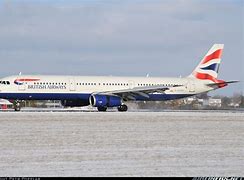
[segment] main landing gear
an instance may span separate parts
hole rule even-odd
[[[122,105],[117,108],[119,112],[126,112],[128,109],[128,107],[124,104]],[[106,112],[107,111],[107,107],[97,107],[97,110],[100,112]]]
[[[124,104],[120,106],[119,105],[118,110],[120,112],[126,112],[128,109],[128,107]]]

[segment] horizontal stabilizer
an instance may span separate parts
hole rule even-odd
[[[229,85],[227,84],[237,83],[240,81],[220,81],[222,82],[212,83],[207,84],[207,86],[214,87],[214,86],[223,87]]]

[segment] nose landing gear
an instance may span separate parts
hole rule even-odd
[[[14,110],[17,112],[21,110],[21,105],[20,101],[16,100],[15,102],[14,100]]]

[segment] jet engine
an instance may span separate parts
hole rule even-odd
[[[117,107],[122,105],[122,100],[121,98],[117,96],[105,95],[93,94],[95,95],[91,95],[89,99],[90,105],[92,105],[94,107]]]

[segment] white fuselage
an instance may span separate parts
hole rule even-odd
[[[138,87],[163,86],[170,88],[164,92],[160,93],[157,92],[150,95],[150,98],[139,97],[134,100],[160,101],[167,100],[182,98],[209,91],[214,89],[205,85],[210,81],[203,81],[192,78],[167,78],[145,77],[115,77],[111,76],[107,77],[99,76],[30,76],[21,76],[12,76],[1,79],[2,82],[7,82],[0,84],[0,98],[18,100],[26,100],[30,99],[41,100],[61,100],[76,99],[87,100],[91,94],[104,92],[109,91],[128,89],[132,89]],[[180,87],[171,87],[177,85]]]

